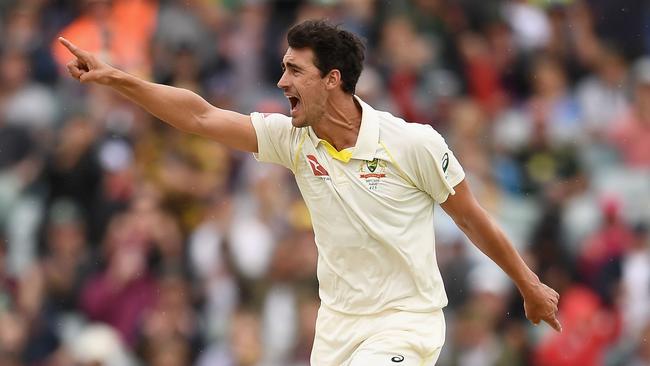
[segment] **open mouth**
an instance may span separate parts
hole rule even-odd
[[[291,107],[291,112],[292,114],[296,112],[300,106],[300,99],[296,97],[292,96],[289,96],[287,97],[290,103]]]

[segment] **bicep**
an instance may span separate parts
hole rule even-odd
[[[258,153],[258,145],[256,133],[250,115],[245,115],[237,112],[211,107],[200,119],[199,133],[228,147],[242,151]]]
[[[460,228],[465,228],[472,219],[472,217],[480,216],[483,210],[471,191],[466,179],[464,179],[454,187],[455,194],[451,195],[442,203],[440,205],[443,209],[454,221]]]

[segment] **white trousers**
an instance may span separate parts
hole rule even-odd
[[[394,310],[389,310],[378,314],[357,316],[338,313],[321,304],[316,325],[316,334],[311,356],[311,366],[431,366],[435,365],[445,340],[445,322],[442,309],[429,313],[419,313]]]

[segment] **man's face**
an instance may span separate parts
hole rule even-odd
[[[325,103],[327,99],[327,90],[324,79],[325,78],[321,78],[320,72],[314,63],[314,55],[312,50],[308,48],[300,49],[288,48],[282,62],[283,72],[282,76],[276,85],[283,90],[290,103],[291,108],[292,124],[296,127],[303,127],[311,125],[320,120],[325,111]]]

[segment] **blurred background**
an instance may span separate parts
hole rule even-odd
[[[542,280],[561,293],[560,316],[565,332],[555,333],[547,326],[534,327],[525,320],[520,296],[504,274],[472,246],[440,209],[436,209],[437,254],[450,302],[446,310],[448,336],[439,365],[477,366],[488,365],[650,365],[650,56],[650,2],[642,0],[424,0],[402,1],[344,0],[297,1],[277,0],[0,0],[0,366],[97,366],[307,366],[317,310],[316,249],[308,215],[289,170],[255,162],[250,154],[229,151],[207,140],[175,131],[108,89],[75,82],[62,69],[72,57],[53,41],[60,34],[114,65],[146,79],[193,90],[217,106],[247,113],[254,111],[288,113],[288,103],[276,86],[288,27],[302,19],[326,17],[366,38],[368,58],[356,92],[369,104],[415,122],[430,124],[443,134],[463,165],[475,194],[506,231]]]

